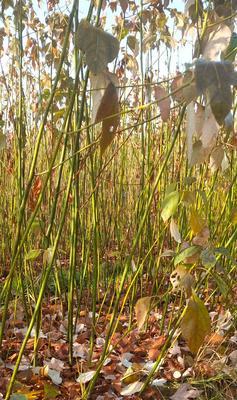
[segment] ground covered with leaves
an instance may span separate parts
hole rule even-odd
[[[118,399],[169,399],[173,400],[198,399],[237,399],[237,332],[234,328],[233,320],[229,312],[224,310],[220,304],[216,307],[216,311],[211,312],[212,325],[216,328],[205,340],[204,344],[196,356],[192,354],[180,334],[179,329],[175,334],[172,342],[161,358],[156,372],[142,394],[138,393],[164,348],[167,338],[168,324],[173,312],[178,309],[178,305],[175,301],[169,305],[164,325],[161,332],[162,316],[157,308],[151,311],[146,328],[138,330],[136,318],[130,323],[129,312],[121,315],[116,331],[112,338],[109,352],[105,360],[94,389],[90,397],[95,400]],[[106,304],[96,324],[96,336],[92,352],[90,340],[92,323],[92,315],[86,306],[81,310],[76,321],[73,342],[73,366],[68,363],[67,313],[58,299],[49,298],[42,308],[42,325],[36,353],[35,366],[31,367],[34,357],[35,331],[28,341],[19,369],[11,398],[16,400],[31,399],[82,399],[86,388],[93,377],[105,343],[106,332],[110,318]],[[19,302],[16,307],[12,304],[12,316],[8,319],[6,333],[1,353],[0,364],[0,395],[3,400],[22,341],[26,332],[26,323],[23,316],[23,310]]]

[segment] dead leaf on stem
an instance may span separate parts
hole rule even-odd
[[[120,111],[117,86],[119,85],[116,75],[107,71],[96,75],[91,75],[91,82],[93,93],[93,105],[92,114],[93,122],[97,123],[102,121],[102,132],[100,141],[101,153],[102,155],[105,150],[113,140],[116,133],[117,128],[119,124],[119,109]]]
[[[79,49],[85,53],[86,59],[86,63],[90,71],[96,74],[106,70],[107,64],[113,61],[118,54],[119,48],[119,41],[114,37],[108,33],[102,30],[91,25],[87,20],[84,19],[79,22],[77,34],[78,38],[78,45]]]

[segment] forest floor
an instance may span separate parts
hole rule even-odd
[[[139,395],[142,384],[154,365],[167,338],[167,328],[171,315],[178,307],[175,303],[169,304],[169,308],[164,326],[161,333],[161,324],[162,316],[157,308],[151,312],[146,329],[139,331],[135,323],[130,324],[129,308],[125,308],[125,312],[121,317],[116,331],[111,340],[111,350],[107,357],[101,370],[93,392],[90,396],[90,400],[129,399],[169,399],[173,400],[206,399],[214,399],[237,400],[237,332],[234,327],[234,322],[229,312],[224,310],[220,302],[216,306],[216,311],[211,313],[211,317],[215,324],[215,332],[206,338],[205,344],[195,358],[191,353],[177,331],[176,339],[167,351],[158,368],[149,386]],[[32,361],[34,357],[34,331],[28,343],[22,359],[11,399],[15,400],[34,399],[70,399],[76,400],[82,399],[89,382],[92,378],[103,350],[106,332],[110,318],[108,306],[105,305],[96,325],[96,335],[92,352],[90,352],[90,340],[92,325],[92,314],[86,305],[82,306],[76,322],[73,349],[73,366],[69,365],[68,358],[67,321],[67,313],[59,299],[49,297],[42,307],[42,324],[38,341],[36,367],[32,367]],[[0,354],[0,398],[4,399],[11,375],[27,328],[23,308],[19,302],[12,305],[12,316],[8,320],[2,350]]]

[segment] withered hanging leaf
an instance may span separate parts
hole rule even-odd
[[[207,105],[204,112],[204,117],[202,129],[202,133],[200,139],[204,148],[209,150],[210,151],[215,146],[218,133],[220,128],[212,112],[211,107]]]
[[[197,104],[197,106],[195,114],[195,131],[198,138],[200,138],[203,132],[203,128],[205,117],[205,107],[200,104]]]
[[[154,87],[154,95],[156,100],[158,101],[158,105],[160,109],[161,115],[162,120],[166,123],[169,118],[170,114],[170,103],[171,105],[170,98],[167,93],[166,91],[163,87],[159,85]]]
[[[204,148],[200,139],[193,144],[192,151],[192,153],[190,159],[189,165],[191,166],[198,165],[204,162],[206,159],[208,155],[207,149]]]
[[[184,12],[187,15],[192,19],[192,22],[195,22],[200,14],[203,12],[203,5],[202,0],[186,0]]]
[[[231,63],[226,61],[221,62],[203,61],[197,61],[195,68],[195,74],[196,84],[198,91],[202,94],[206,94],[207,99],[210,104],[213,113],[219,125],[223,124],[226,117],[230,111],[232,106],[232,98],[231,85],[236,84],[236,73]]]
[[[89,70],[95,74],[105,71],[108,63],[113,61],[118,54],[119,48],[119,42],[116,38],[100,29],[93,26],[86,20],[82,19],[79,23],[77,33],[78,41],[78,45],[79,49],[85,52],[86,58],[86,63],[88,66]]]
[[[92,113],[93,121],[97,123],[102,121],[102,133],[100,142],[101,152],[103,154],[105,150],[109,145],[112,141],[116,133],[117,128],[119,124],[119,109],[120,111],[119,103],[117,87],[118,83],[117,76],[108,72],[103,72],[99,74],[91,76],[91,82],[93,91],[93,106]]]
[[[144,298],[140,298],[136,303],[135,308],[135,312],[137,321],[138,329],[140,330],[143,326],[147,318],[148,313],[150,308],[151,298],[152,297],[142,297]]]
[[[223,146],[219,145],[220,146],[216,146],[212,151],[210,159],[210,167],[213,173],[214,172],[221,168],[222,163],[224,156],[225,153],[224,152]]]
[[[101,153],[103,154],[105,150],[113,140],[116,133],[117,128],[119,124],[119,106],[118,95],[116,87],[111,82],[108,86],[102,99],[97,115],[97,121],[102,121],[102,136],[100,141]]]
[[[172,95],[173,99],[179,102],[184,102],[188,104],[198,96],[198,92],[196,87],[195,76],[193,71],[189,70],[187,70],[183,75],[179,74],[176,76],[172,82],[171,87]]]
[[[226,50],[229,44],[232,35],[232,31],[229,26],[223,23],[219,23],[214,26],[214,28],[207,28],[206,33],[204,36],[201,46],[201,51],[205,60],[216,61],[220,60],[220,54]]]
[[[187,151],[188,161],[190,164],[192,153],[192,146],[193,134],[194,136],[196,125],[195,127],[196,115],[194,105],[194,104],[192,101],[187,107],[186,129],[186,133]]]
[[[206,225],[193,239],[192,241],[194,245],[204,247],[208,245],[209,238],[210,236],[210,232],[208,227]]]
[[[96,75],[90,73],[90,77],[92,94],[93,105],[92,110],[92,119],[94,123],[98,119],[97,115],[99,107],[100,107],[101,101],[109,84],[112,83],[116,88],[119,84],[119,82],[117,77],[116,74],[111,73],[108,71],[104,71]]]
[[[211,329],[211,324],[209,315],[207,310],[203,302],[201,301],[193,290],[192,296],[189,300],[188,305],[180,326],[182,334],[186,341],[190,349],[193,353],[197,353],[200,347],[203,343],[206,336],[210,333]]]
[[[201,59],[195,63],[195,78],[197,89],[200,94],[204,93],[206,89],[208,89],[211,84],[219,86],[222,84],[233,85],[237,84],[237,73],[234,69],[233,64],[228,61],[208,61]]]
[[[132,51],[134,54],[135,55],[137,56],[139,52],[139,43],[135,36],[131,35],[130,34],[127,38],[127,42],[128,46]]]
[[[237,9],[237,1],[235,0],[229,1],[231,0],[214,0],[214,7],[215,11],[219,17],[228,17],[232,15]]]
[[[232,92],[230,86],[231,85],[225,85],[227,86],[222,85],[218,87],[214,85],[210,85],[208,89],[207,90],[207,100],[210,104],[213,113],[219,125],[222,125],[224,122],[226,117],[229,113],[232,107]]]
[[[183,76],[180,72],[173,80],[171,84],[171,92],[173,100],[174,100],[181,103],[185,101],[184,96],[183,98],[183,93],[182,89],[183,85]]]
[[[120,6],[122,9],[124,13],[125,13],[128,7],[129,2],[127,1],[129,0],[119,0]]]

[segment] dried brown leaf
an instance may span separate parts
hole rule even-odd
[[[170,103],[171,105],[170,98],[167,93],[166,90],[161,86],[155,86],[154,89],[154,94],[155,98],[158,102],[158,105],[160,109],[161,115],[162,120],[166,123],[169,118],[170,114]]]

